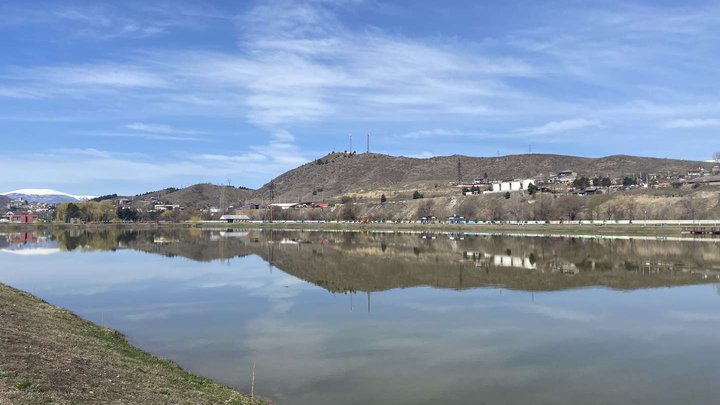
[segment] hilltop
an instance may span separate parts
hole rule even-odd
[[[145,193],[136,197],[142,200],[160,203],[176,204],[193,208],[201,208],[214,206],[219,208],[224,193],[224,200],[226,205],[237,205],[252,197],[254,190],[243,187],[237,187],[222,185],[216,185],[208,183],[202,183],[179,189],[172,188],[151,192]]]
[[[526,154],[495,157],[474,157],[458,155],[423,158],[413,158],[371,153],[355,154],[331,153],[321,158],[284,173],[253,193],[254,197],[269,197],[273,184],[275,201],[288,201],[328,199],[350,194],[360,196],[377,196],[379,192],[388,193],[398,193],[410,190],[430,191],[448,186],[448,182],[458,182],[458,163],[461,182],[470,182],[476,177],[487,175],[491,180],[547,177],[562,170],[572,170],[580,175],[616,177],[646,173],[686,173],[689,168],[701,166],[709,170],[713,163],[694,161],[621,155],[593,158],[548,154]]]

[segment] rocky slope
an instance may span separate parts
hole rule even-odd
[[[410,190],[432,190],[447,187],[448,183],[458,181],[458,163],[460,168],[460,181],[471,182],[473,178],[487,175],[491,179],[509,179],[543,177],[562,170],[573,170],[581,175],[618,177],[626,175],[639,175],[643,173],[686,173],[688,168],[702,166],[710,170],[711,164],[702,162],[620,155],[597,158],[542,154],[530,154],[495,157],[444,156],[422,159],[369,153],[353,155],[334,153],[286,172],[253,193],[254,197],[269,197],[272,189],[276,201],[288,201],[328,199],[348,194],[370,195],[381,192],[400,192]]]

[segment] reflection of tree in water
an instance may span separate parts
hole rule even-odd
[[[405,234],[290,231],[225,231],[172,228],[156,230],[134,230],[104,229],[99,231],[73,230],[52,233],[59,247],[69,250],[101,250],[132,249],[168,256],[179,256],[198,261],[222,260],[256,254],[279,269],[332,291],[372,291],[423,285],[459,289],[496,285],[529,290],[545,290],[596,285],[617,288],[636,288],[710,282],[718,278],[716,269],[720,268],[720,251],[715,243],[535,237],[516,237],[433,234],[432,238],[415,234]]]

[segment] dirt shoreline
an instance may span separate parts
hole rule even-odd
[[[114,330],[97,326],[64,309],[51,305],[25,292],[0,283],[0,404],[96,404],[101,403],[124,404],[253,404],[249,397],[236,391],[185,371],[173,362],[156,357],[131,345],[122,334]]]

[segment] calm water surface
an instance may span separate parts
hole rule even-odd
[[[139,347],[175,361],[191,371],[248,391],[252,364],[256,364],[256,392],[278,404],[395,404],[480,403],[591,404],[624,403],[717,404],[720,390],[716,381],[720,370],[720,299],[716,283],[720,282],[720,241],[650,241],[443,234],[179,231],[125,231],[0,234],[0,282],[26,290],[95,322],[123,331]]]

